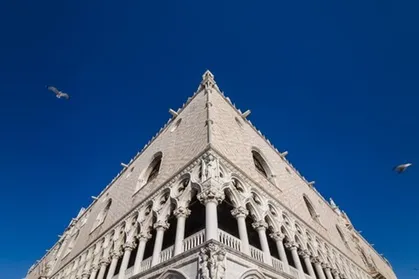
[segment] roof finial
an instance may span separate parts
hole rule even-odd
[[[336,205],[332,198],[330,198],[330,199],[330,204],[333,209],[338,207]]]
[[[206,70],[202,77],[203,79],[203,81],[211,80],[214,81],[214,75],[208,70]]]
[[[214,79],[214,75],[208,70],[203,74],[202,79],[202,80],[199,87],[197,92],[199,92],[204,89],[207,91],[213,88],[215,88],[218,92],[219,90],[219,88],[218,88]]]

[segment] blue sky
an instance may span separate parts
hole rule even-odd
[[[392,172],[393,165],[409,161],[419,164],[419,82],[419,31],[418,4],[406,1],[218,1],[165,1],[152,4],[141,1],[18,1],[0,2],[0,169],[2,193],[0,231],[0,273],[2,278],[23,278],[28,268],[51,247],[80,208],[89,204],[91,195],[98,194],[120,170],[120,161],[129,161],[169,118],[168,108],[179,108],[196,89],[204,71],[210,68],[222,90],[243,110],[252,109],[251,121],[281,150],[288,150],[291,162],[310,180],[315,180],[317,189],[328,199],[331,195],[338,205],[345,210],[358,230],[390,260],[399,278],[418,278],[419,259],[417,235],[419,220],[418,194],[419,166],[414,166],[401,176]],[[72,99],[68,102],[57,99],[44,88],[49,83],[71,93]]]

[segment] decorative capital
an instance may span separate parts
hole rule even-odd
[[[322,268],[326,269],[330,269],[330,265],[327,263],[323,263],[321,264]]]
[[[339,273],[337,269],[332,269],[331,272],[334,276],[335,278],[339,278]]]
[[[122,252],[119,250],[115,250],[117,251],[112,251],[111,254],[111,258],[114,259],[118,259],[122,256]]]
[[[127,250],[131,251],[135,249],[136,245],[137,244],[133,241],[125,243],[123,247],[125,251],[126,250],[127,252]]]
[[[191,210],[187,209],[189,208],[183,207],[179,207],[175,209],[173,213],[176,217],[177,218],[182,217],[186,218],[191,214]]]
[[[321,264],[321,261],[319,257],[313,257],[311,260],[313,264]]]
[[[90,268],[88,273],[91,273],[89,274],[93,273],[93,272],[98,270],[98,266],[96,265],[92,265],[91,268]]]
[[[282,242],[285,237],[285,235],[283,233],[279,232],[274,232],[268,235],[273,239],[273,240],[277,242],[280,241]]]
[[[231,213],[235,218],[246,217],[249,213],[249,212],[245,207],[241,206],[240,206],[236,208],[232,210],[231,209]]]
[[[308,250],[301,250],[297,253],[304,258],[309,258],[311,256]]]
[[[220,188],[216,187],[205,187],[197,196],[198,200],[203,204],[206,204],[210,202],[214,202],[218,204],[222,202],[223,201],[225,197],[224,193]]]
[[[263,220],[262,220],[252,223],[252,227],[256,230],[266,229],[265,230],[268,228],[268,224]]]
[[[143,231],[141,232],[140,232],[137,238],[141,241],[142,240],[147,241],[152,238],[152,236],[149,231]]]
[[[107,257],[103,258],[102,258],[99,263],[101,266],[105,266],[109,265],[110,261],[111,260]]]
[[[287,242],[285,243],[285,247],[291,250],[296,250],[299,246],[296,242],[292,241]]]
[[[166,230],[168,229],[170,225],[169,224],[166,220],[159,220],[153,225],[154,229],[159,230]]]

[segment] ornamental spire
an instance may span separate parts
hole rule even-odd
[[[220,91],[215,81],[214,76],[209,70],[206,70],[204,74],[202,76],[202,80],[198,89],[198,93],[199,92],[204,89],[208,92],[210,90],[213,88],[220,92]]]

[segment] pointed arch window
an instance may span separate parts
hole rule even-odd
[[[307,208],[311,216],[314,220],[318,222],[319,221],[319,217],[320,215],[315,211],[314,207],[311,202],[306,195],[303,195],[303,198]]]
[[[347,248],[349,248],[348,241],[347,241],[345,236],[343,232],[339,226],[337,225],[336,224],[336,228],[337,230],[339,235]]]
[[[161,164],[161,156],[159,156],[155,158],[149,168],[151,169],[147,179],[146,183],[148,183],[154,179],[155,178],[156,178],[159,172]]]
[[[158,151],[153,157],[150,164],[147,168],[147,169],[143,170],[139,176],[136,186],[135,192],[134,194],[138,192],[142,187],[153,180],[158,176],[160,169],[162,161],[162,153]]]
[[[103,223],[106,218],[107,215],[112,204],[112,198],[108,199],[106,205],[103,209],[98,215],[96,218],[95,222],[93,226],[92,231],[93,231],[99,226]]]
[[[266,162],[260,154],[260,153],[254,150],[253,149],[252,154],[253,160],[255,167],[260,174],[261,174],[269,180],[270,180],[270,176],[272,176],[272,175],[269,168],[267,163]]]

